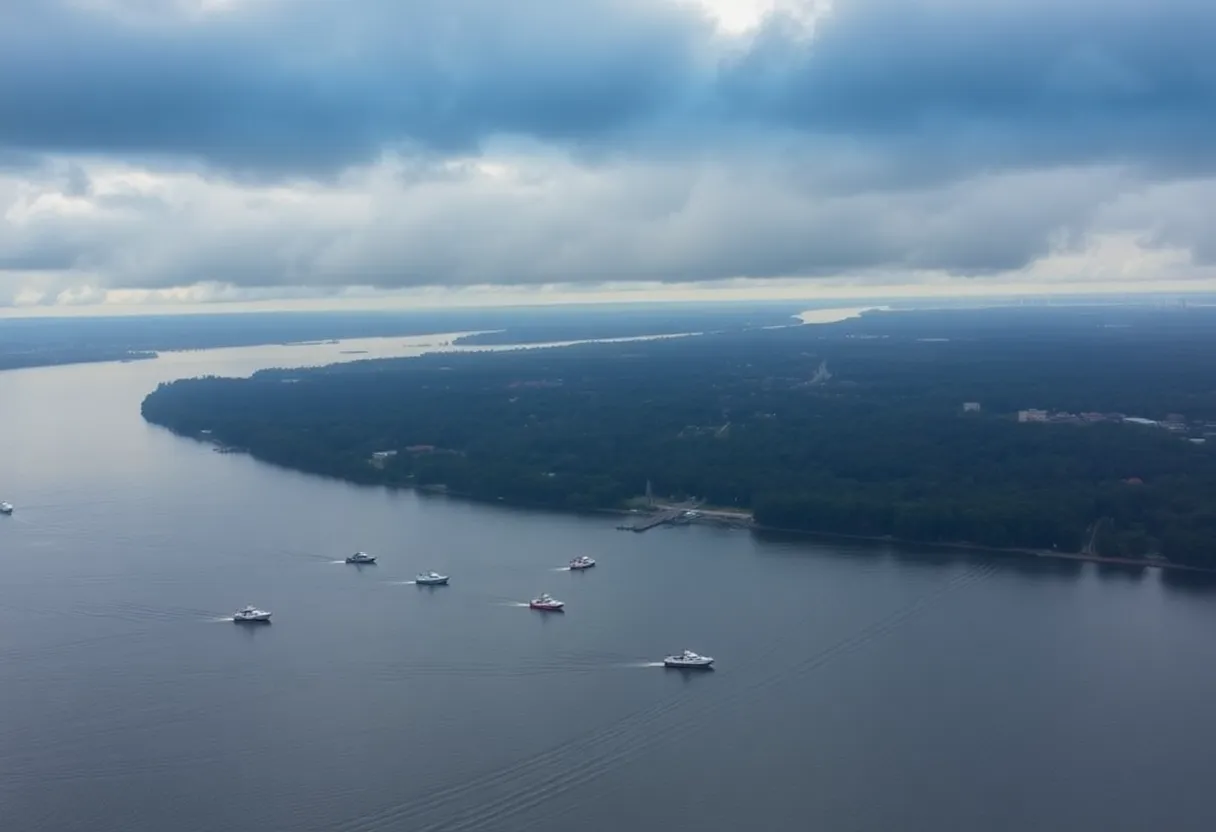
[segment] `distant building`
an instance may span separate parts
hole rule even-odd
[[[982,408],[980,402],[963,402],[963,412],[980,412]]]
[[[1024,423],[1029,422],[1046,422],[1048,419],[1048,414],[1046,410],[1030,409],[1018,411],[1018,422]]]
[[[1186,430],[1186,426],[1185,417],[1180,414],[1174,413],[1169,413],[1160,425],[1168,430],[1177,432]]]
[[[397,450],[383,450],[374,452],[369,460],[369,464],[373,467],[383,469],[388,460],[396,456]]]

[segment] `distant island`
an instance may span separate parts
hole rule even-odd
[[[705,507],[750,512],[759,526],[910,541],[1027,549],[1216,567],[1216,429],[1216,309],[1125,307],[1014,308],[879,312],[835,324],[746,330],[669,340],[359,362],[307,371],[264,372],[247,379],[204,378],[165,384],[143,401],[144,418],[184,436],[204,438],[275,464],[361,483],[430,488],[480,499],[575,510],[629,508],[647,491],[669,502],[696,497]]]

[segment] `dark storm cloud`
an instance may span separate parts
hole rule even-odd
[[[182,155],[241,172],[318,172],[368,160],[387,145],[406,141],[445,151],[468,151],[488,134],[519,133],[550,141],[576,141],[605,134],[660,113],[678,99],[707,25],[695,15],[644,0],[582,0],[570,4],[545,0],[428,0],[406,3],[395,0],[259,0],[191,21],[171,16],[87,11],[61,0],[8,0],[0,14],[0,147],[23,151],[97,153],[130,156]]]
[[[375,157],[383,148],[401,144],[442,152],[468,152],[492,134],[520,134],[551,143],[589,145],[686,143],[711,146],[731,129],[792,130],[808,138],[844,138],[870,146],[877,155],[916,158],[913,175],[939,169],[947,176],[991,167],[1129,161],[1184,171],[1210,165],[1216,152],[1216,63],[1208,54],[1216,35],[1216,4],[1207,0],[1019,0],[839,0],[811,38],[784,19],[772,18],[749,45],[720,51],[703,16],[661,0],[345,0],[243,0],[230,10],[191,18],[151,10],[162,6],[109,0],[127,14],[87,10],[66,0],[6,0],[0,10],[0,154],[95,153],[126,157],[188,157],[233,172],[269,175],[326,173]],[[887,176],[908,176],[897,163]]]
[[[729,117],[812,133],[841,136],[915,156],[921,164],[971,168],[1132,161],[1175,172],[1211,167],[1216,158],[1216,62],[1210,52],[1216,33],[1216,2],[1195,0],[838,0],[810,43],[784,19],[770,20],[753,48],[724,68],[719,89]]]

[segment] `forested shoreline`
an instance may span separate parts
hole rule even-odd
[[[442,488],[481,499],[578,510],[622,508],[650,487],[656,495],[751,510],[758,525],[814,532],[1097,554],[1127,558],[1159,557],[1197,566],[1216,565],[1216,454],[1199,440],[1206,420],[1216,421],[1216,319],[1206,310],[1093,310],[1069,309],[883,313],[835,325],[747,331],[669,341],[593,345],[545,350],[363,362],[301,372],[269,371],[247,379],[195,379],[162,386],[144,401],[144,418],[178,432],[240,448],[268,462],[360,483]],[[1191,434],[1108,420],[1084,424],[1023,424],[1014,415],[1027,407],[1163,418],[1181,413]]]

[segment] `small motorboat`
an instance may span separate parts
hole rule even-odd
[[[570,561],[569,566],[570,570],[575,571],[587,569],[595,566],[597,561],[587,556],[580,556]]]
[[[270,623],[271,612],[258,609],[252,606],[247,606],[233,614],[233,621],[237,623]]]
[[[669,668],[692,669],[710,669],[714,661],[713,657],[702,656],[685,649],[682,653],[666,657],[663,662],[664,666]]]
[[[419,573],[415,579],[415,584],[422,586],[436,586],[447,585],[449,580],[449,576],[440,574],[433,571],[423,573]]]
[[[532,600],[528,605],[531,609],[549,612],[559,612],[564,611],[564,603],[553,598],[547,593],[542,593],[539,597]]]
[[[374,564],[376,560],[375,556],[368,555],[367,553],[360,551],[347,557],[344,561],[348,564]]]
[[[7,502],[0,502],[0,514],[5,515],[11,515],[14,511],[14,507],[11,503]]]

